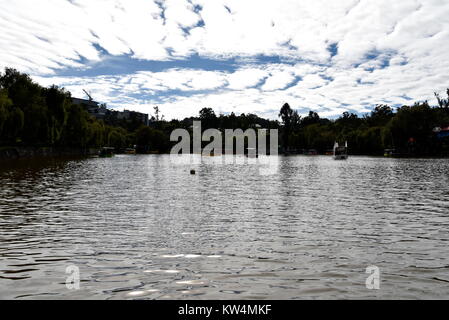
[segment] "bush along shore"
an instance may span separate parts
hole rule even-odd
[[[177,120],[166,121],[155,106],[155,112],[148,124],[143,124],[138,118],[119,119],[111,111],[104,119],[98,120],[81,105],[74,104],[70,92],[56,86],[43,87],[33,81],[29,76],[14,69],[7,68],[0,75],[0,159],[28,158],[38,156],[81,155],[93,154],[102,147],[112,147],[118,152],[122,152],[128,148],[135,148],[138,153],[168,153],[175,142],[170,141],[170,133],[176,129],[185,129],[191,132],[193,121],[200,120],[202,124],[202,131],[210,128],[227,129],[245,129],[254,128],[279,129],[279,137],[280,151],[287,153],[326,154],[333,146],[335,141],[348,141],[350,154],[367,155],[383,155],[387,153],[394,156],[449,156],[449,88],[446,99],[435,93],[437,105],[432,106],[426,101],[396,108],[386,105],[375,105],[372,112],[362,115],[346,112],[336,119],[321,118],[316,112],[310,111],[307,116],[301,116],[286,103],[280,108],[279,121],[265,119],[253,114],[245,114],[237,115],[233,113],[216,115],[212,108],[203,108],[198,116]]]

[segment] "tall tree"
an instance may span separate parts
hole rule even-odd
[[[200,110],[199,114],[199,118],[202,122],[202,128],[205,129],[216,128],[217,124],[217,118],[215,113],[213,109],[211,108],[204,108]]]
[[[67,109],[71,103],[71,97],[70,93],[66,91],[55,86],[51,86],[50,88],[44,88],[43,93],[48,110],[48,118],[50,134],[49,139],[51,144],[55,143],[59,141],[61,137],[63,127],[65,123],[67,116]]]
[[[278,116],[282,119],[283,127],[282,141],[283,141],[282,145],[285,153],[286,152],[287,152],[290,146],[289,145],[289,138],[294,122],[299,120],[299,117],[296,111],[293,111],[289,104],[285,103],[282,107]]]
[[[67,121],[62,135],[62,142],[64,146],[80,147],[83,148],[87,146],[87,142],[89,138],[89,127],[88,122],[89,116],[85,110],[81,106],[77,105],[72,105],[69,107]]]

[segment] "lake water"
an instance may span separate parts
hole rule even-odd
[[[449,299],[449,161],[442,159],[397,159],[352,157],[347,161],[335,161],[330,157],[279,157],[277,174],[262,177],[255,165],[228,165],[217,163],[216,158],[206,158],[198,165],[172,165],[167,155],[123,155],[108,159],[94,158],[71,160],[22,161],[0,165],[0,299],[358,299],[362,298],[375,299]],[[380,290],[368,290],[365,284],[367,266],[378,266],[380,273]],[[67,269],[71,265],[80,269],[80,290],[70,290],[66,287]],[[197,169],[197,175],[190,175],[190,168]]]

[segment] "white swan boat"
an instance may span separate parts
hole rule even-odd
[[[335,142],[334,149],[334,160],[347,160],[348,158],[348,144],[346,140],[345,145],[346,146],[339,146],[338,142]]]

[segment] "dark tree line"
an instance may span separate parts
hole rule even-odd
[[[406,155],[449,155],[449,141],[438,137],[433,130],[435,127],[449,127],[449,106],[440,103],[438,107],[432,107],[426,102],[418,102],[411,106],[403,106],[394,111],[389,105],[377,105],[372,112],[361,117],[353,113],[344,112],[337,120],[321,119],[317,113],[310,111],[308,116],[301,118],[286,103],[282,108],[280,114],[283,124],[282,138],[284,151],[314,149],[321,153],[329,152],[335,141],[343,142],[348,141],[350,152],[354,154],[367,155],[382,155],[385,149],[394,149],[397,154]],[[448,91],[448,100],[440,99],[439,101],[449,101],[449,89]]]
[[[155,115],[151,120],[150,126],[144,126],[140,120],[133,118],[132,113],[130,119],[119,119],[116,112],[110,111],[103,120],[97,120],[92,116],[81,106],[72,103],[70,92],[55,86],[45,88],[36,83],[26,74],[21,73],[14,69],[6,68],[4,73],[0,74],[0,146],[43,146],[89,148],[95,148],[107,146],[114,147],[118,150],[136,146],[139,152],[168,152],[173,144],[169,138],[172,131],[179,128],[184,128],[191,131],[194,120],[201,120],[204,130],[210,128],[252,128],[258,125],[265,128],[279,128],[278,122],[264,119],[252,114],[237,116],[233,114],[216,116],[213,110],[209,108],[202,109],[198,118],[193,117],[182,120],[165,121],[158,108],[155,106]]]
[[[333,147],[335,141],[348,141],[351,154],[382,155],[385,149],[396,149],[398,153],[417,155],[449,155],[448,139],[439,139],[433,131],[435,127],[449,127],[449,88],[447,100],[435,93],[439,106],[432,107],[426,102],[420,102],[410,106],[403,106],[395,110],[387,105],[377,105],[372,112],[361,117],[354,113],[344,112],[339,118],[332,120],[321,118],[316,112],[310,111],[307,116],[302,117],[286,103],[278,113],[282,122],[264,119],[253,114],[245,114],[237,115],[233,113],[216,115],[212,108],[203,108],[197,117],[192,117],[181,120],[166,121],[157,107],[148,127],[137,119],[119,119],[115,113],[111,112],[102,120],[98,120],[91,116],[82,106],[73,104],[70,93],[63,89],[55,86],[45,88],[36,83],[27,75],[6,67],[4,74],[0,74],[0,146],[45,146],[85,148],[109,146],[121,149],[136,146],[140,152],[168,152],[174,143],[169,140],[170,134],[174,129],[183,128],[191,132],[193,120],[201,120],[203,131],[210,128],[227,129],[245,129],[253,128],[280,129],[280,138],[281,150],[292,152],[314,149],[323,154]]]
[[[112,146],[119,150],[136,145],[136,142],[143,142],[141,135],[145,136],[144,130],[150,130],[152,139],[144,143],[157,146],[161,135],[166,139],[165,135],[155,129],[146,127],[135,119],[125,120],[118,120],[114,113],[104,120],[98,120],[91,116],[82,106],[73,104],[70,93],[63,89],[55,86],[45,88],[36,83],[26,74],[21,73],[14,69],[6,68],[4,73],[0,74],[0,146],[43,146],[89,148],[96,148],[106,146]]]

